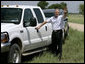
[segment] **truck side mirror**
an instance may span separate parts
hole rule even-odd
[[[33,27],[37,25],[37,23],[36,18],[32,17],[31,19],[30,17],[30,26],[34,26]]]
[[[32,26],[33,27],[37,25],[37,23],[36,18],[33,17],[28,20],[30,21],[24,20],[24,27]]]

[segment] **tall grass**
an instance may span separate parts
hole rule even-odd
[[[84,16],[80,14],[69,14],[68,18],[69,20],[69,22],[77,23],[82,24],[84,24]]]
[[[43,51],[45,52],[41,55],[40,55],[33,57],[34,58],[30,61],[25,61],[25,63],[84,63],[84,32],[80,32],[76,30],[74,30],[70,28],[69,33],[69,37],[67,37],[66,41],[65,39],[65,44],[63,44],[63,50],[62,55],[63,53],[62,60],[60,61],[58,61],[58,57],[48,51]],[[29,56],[28,55],[28,57],[29,57]]]

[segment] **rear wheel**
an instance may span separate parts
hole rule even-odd
[[[8,63],[20,63],[21,61],[21,53],[20,48],[18,44],[13,44],[10,49],[8,57]]]

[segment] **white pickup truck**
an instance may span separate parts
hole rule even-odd
[[[46,20],[43,12],[40,7],[35,6],[21,5],[2,5],[1,8],[1,52],[2,54],[6,52],[8,53],[7,58],[8,58],[8,62],[13,63],[20,63],[21,61],[21,56],[24,55],[28,55],[38,52],[45,50],[45,46],[46,47],[51,44],[51,35],[52,31],[51,24],[49,23],[45,24],[41,29],[37,30],[36,31],[35,26],[39,25],[40,24],[45,20]]]

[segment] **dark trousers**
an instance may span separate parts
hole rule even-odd
[[[59,31],[53,31],[52,34],[52,42],[51,46],[52,52],[57,53],[55,54],[60,54],[60,58],[62,55],[62,30],[57,30]]]

